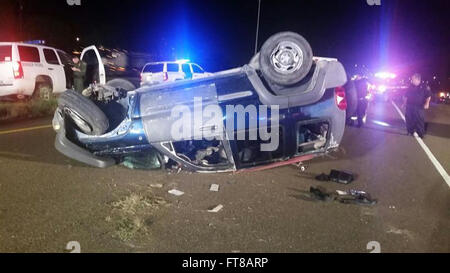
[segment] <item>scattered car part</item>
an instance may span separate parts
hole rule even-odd
[[[299,163],[293,164],[298,168],[299,168],[301,172],[305,172],[308,166],[306,165],[302,162],[297,162]]]
[[[216,213],[223,209],[224,206],[220,204],[218,205],[217,206],[213,208],[208,210],[208,212]]]
[[[344,191],[327,192],[325,188],[321,187],[310,187],[310,197],[314,200],[324,201],[328,202],[335,201],[345,204],[371,205],[375,205],[377,202],[377,200],[372,198],[369,194],[363,191],[354,190]]]
[[[310,187],[310,189],[311,197],[315,198],[317,200],[330,202],[335,200],[335,195],[332,193],[328,193],[325,188],[318,186],[320,187]]]
[[[210,189],[210,191],[217,192],[219,191],[219,185],[217,184],[211,184]]]
[[[345,171],[331,170],[331,171],[329,176],[331,181],[338,183],[344,184],[348,184],[352,182],[354,179],[354,175],[351,173],[347,171]]]
[[[351,183],[354,179],[354,175],[350,172],[347,171],[331,170],[329,175],[323,173],[315,177],[316,180],[321,181],[330,181],[343,184],[347,184]]]
[[[339,202],[347,204],[353,204],[370,205],[374,205],[377,203],[377,199],[373,199],[369,194],[363,191],[353,190],[348,190],[350,191],[346,191],[344,195],[342,192],[338,192],[338,196],[337,198]]]
[[[330,176],[324,173],[321,174],[316,176],[315,179],[319,181],[330,181]]]
[[[168,193],[169,193],[176,196],[180,196],[184,195],[184,192],[180,191],[176,189],[171,189],[173,190],[169,190]]]

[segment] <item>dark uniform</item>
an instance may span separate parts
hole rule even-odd
[[[73,71],[74,87],[75,91],[79,92],[80,94],[84,89],[84,83],[86,71],[86,63],[80,60],[77,64],[74,65],[74,67],[80,69],[80,71]]]
[[[412,85],[406,92],[406,114],[405,112],[406,125],[408,134],[413,134],[415,131],[421,137],[423,137],[425,133],[425,117],[424,108],[427,98],[431,97],[431,92],[425,88],[421,86],[416,86]]]
[[[363,119],[366,114],[367,109],[368,105],[368,101],[367,101],[366,97],[368,93],[368,84],[367,80],[363,79],[356,81],[357,101],[358,99],[357,108],[358,127],[361,127],[363,124]]]

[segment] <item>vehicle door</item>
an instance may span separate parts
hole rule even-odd
[[[150,84],[148,85],[160,83],[164,81],[165,73],[164,63],[151,63],[145,65],[142,71],[141,80],[141,85],[143,85]]]
[[[140,100],[140,110],[143,126],[149,143],[165,155],[191,169],[209,171],[229,170],[234,168],[234,163],[228,140],[224,138],[222,109],[218,106],[216,87],[214,81],[198,83],[191,86],[187,80],[186,84],[163,85],[161,88],[139,94]]]
[[[85,86],[89,86],[89,85],[94,83],[101,84],[106,84],[106,77],[105,68],[102,59],[98,50],[95,46],[90,46],[85,48],[82,52],[81,56],[81,60],[85,62],[87,66],[85,80]]]
[[[64,71],[64,67],[60,62],[54,49],[48,48],[43,48],[42,50],[44,57],[46,69],[48,70],[48,74],[52,78],[53,84],[53,92],[59,93],[65,91],[66,81],[65,73]]]
[[[12,45],[2,44],[0,46],[0,87],[3,86],[9,86],[13,85],[14,77],[14,73],[12,55]]]
[[[289,156],[289,152],[286,148],[289,130],[289,122],[287,118],[286,110],[279,110],[276,117],[271,108],[261,104],[258,94],[244,73],[220,79],[216,81],[216,85],[218,97],[218,102],[224,114],[224,125],[233,153],[235,162],[237,169],[248,168],[274,162],[280,160]],[[267,135],[262,135],[261,132],[267,132]]]
[[[73,73],[72,68],[74,64],[73,63],[70,55],[63,51],[59,50],[57,50],[57,53],[61,63],[62,63],[65,75],[66,81],[66,89],[71,89],[73,84]]]
[[[166,68],[167,76],[166,74],[167,79],[165,80],[169,81],[173,81],[182,80],[184,77],[181,70],[180,64],[176,63],[166,63]]]
[[[193,75],[193,73],[192,73],[190,64],[185,63],[187,64],[182,64],[182,71],[184,75],[184,79],[192,79]]]
[[[192,77],[193,79],[205,77],[206,75],[205,71],[198,65],[193,63],[194,64],[191,64],[192,73]]]

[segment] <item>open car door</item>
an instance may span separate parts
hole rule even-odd
[[[89,86],[89,85],[94,83],[101,84],[106,84],[106,77],[104,65],[101,57],[98,50],[95,46],[89,46],[84,49],[81,54],[81,60],[85,62],[87,66],[85,80],[85,87]]]

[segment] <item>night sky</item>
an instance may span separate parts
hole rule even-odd
[[[69,51],[76,44],[75,37],[80,37],[82,45],[98,44],[154,54],[158,59],[188,58],[211,71],[236,67],[248,62],[254,51],[258,0],[224,1],[205,0],[175,1],[151,1],[81,0],[81,7],[69,6],[65,0],[44,1],[28,0],[0,0],[0,41],[45,39],[47,43]],[[365,65],[374,70],[388,69],[400,74],[419,71],[428,75],[437,75],[442,79],[447,79],[450,75],[449,33],[450,1],[446,0],[415,1],[409,0],[381,0],[381,6],[369,6],[365,0],[320,1],[306,0],[276,1],[262,0],[259,46],[271,35],[277,32],[287,30],[298,32],[309,41],[316,56],[336,57],[342,61],[350,73],[354,68],[354,64]],[[20,20],[19,2],[24,6]]]

